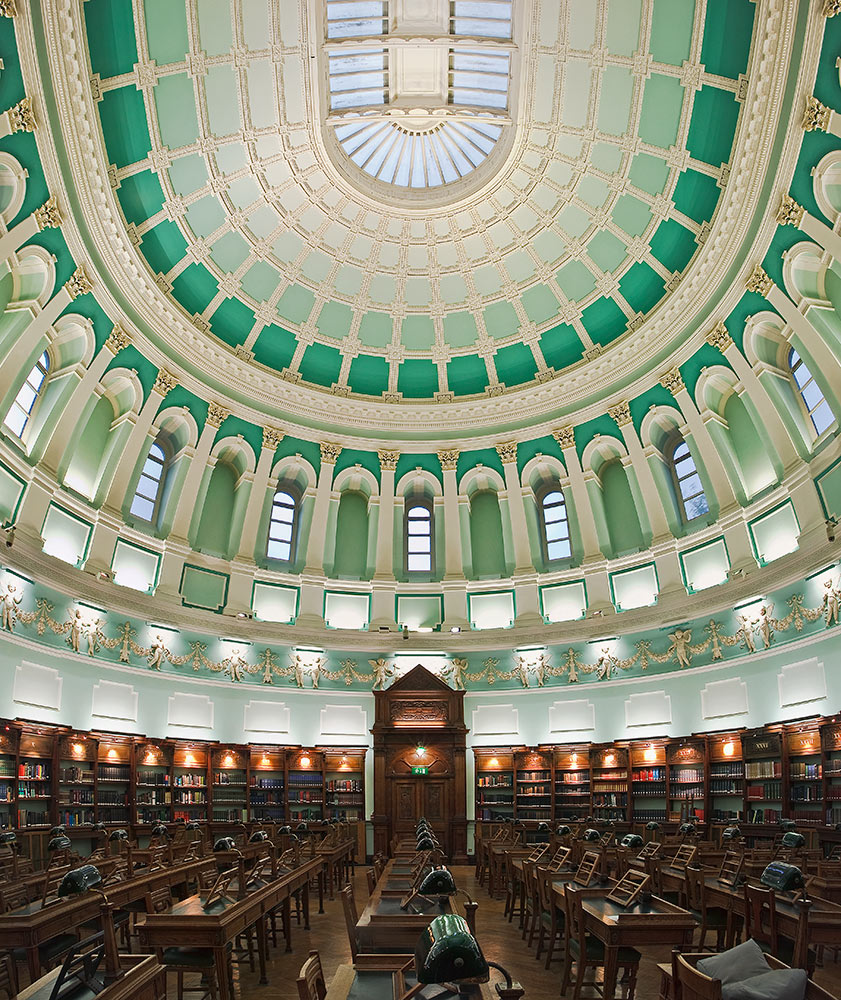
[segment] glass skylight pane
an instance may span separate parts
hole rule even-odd
[[[356,91],[339,94],[333,94],[331,97],[331,107],[334,109],[346,109],[356,107],[362,107],[379,106],[385,104],[385,97],[382,90],[373,90],[369,91]]]
[[[135,496],[130,509],[131,514],[151,522],[154,512],[154,503],[151,501],[140,496]]]
[[[457,89],[478,90],[507,91],[507,77],[502,75],[475,72],[466,70],[454,69],[452,73],[453,86]]]
[[[454,50],[452,56],[453,70],[463,70],[489,74],[499,74],[507,76],[509,68],[509,58],[508,53],[492,54],[475,51],[468,51]]]
[[[826,400],[823,400],[815,409],[811,414],[816,430],[819,435],[829,428],[834,422],[834,416]]]
[[[329,39],[377,35],[383,34],[386,29],[384,3],[380,0],[327,0],[327,16],[328,20],[327,35]]]
[[[511,26],[510,21],[494,21],[461,17],[453,19],[453,34],[460,35],[500,38],[510,38],[511,32]]]
[[[456,106],[477,107],[484,107],[502,110],[507,107],[507,93],[497,93],[492,91],[478,90],[471,90],[455,87],[452,91],[451,103]]]

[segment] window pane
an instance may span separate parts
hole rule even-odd
[[[822,400],[823,396],[816,382],[812,380],[801,389],[802,395],[807,407],[811,412]]]
[[[29,413],[37,397],[37,393],[28,383],[24,383],[21,387],[15,400],[23,410]]]
[[[136,491],[139,496],[145,497],[154,501],[157,497],[158,493],[159,485],[158,481],[152,479],[144,474],[140,478]]]
[[[145,463],[142,471],[143,475],[147,476],[157,481],[161,476],[163,471],[163,467],[155,458],[149,457]]]
[[[130,510],[132,515],[148,521],[152,520],[154,512],[154,502],[138,495],[133,500]]]
[[[568,530],[566,522],[556,522],[558,523],[548,524],[545,526],[547,542],[556,541],[568,537]]]
[[[833,424],[835,418],[826,400],[823,400],[814,410],[811,414],[817,433],[821,434]]]
[[[560,506],[544,511],[544,520],[546,524],[561,521],[567,520],[565,507]]]
[[[410,572],[421,571],[431,571],[431,558],[429,555],[411,554],[407,558],[407,568]]]
[[[709,513],[709,508],[705,496],[701,494],[685,501],[686,518],[690,520],[698,516]]]
[[[274,540],[291,541],[292,535],[292,524],[274,521],[270,525],[270,537]]]
[[[544,508],[549,505],[562,504],[564,503],[563,494],[558,491],[554,491],[546,494],[543,499],[543,504]]]
[[[676,462],[689,455],[689,450],[685,441],[683,441],[677,445],[674,451],[674,458]]]
[[[792,372],[794,378],[798,386],[802,387],[807,382],[811,379],[811,374],[806,365],[801,362],[797,366],[793,367]]]
[[[430,540],[428,536],[420,537],[416,537],[410,536],[407,540],[407,551],[410,553],[425,553],[430,552]]]
[[[411,519],[421,519],[430,520],[430,512],[426,507],[418,506],[414,506],[408,509],[408,517]]]
[[[284,561],[289,561],[291,554],[291,544],[288,542],[270,540],[267,549],[267,557]]]
[[[682,480],[680,484],[681,491],[683,498],[688,498],[694,496],[703,492],[702,484],[699,476],[695,473]]]
[[[409,521],[407,527],[408,534],[413,535],[421,535],[428,536],[430,533],[430,525],[429,521]]]
[[[549,560],[553,560],[563,558],[567,558],[571,555],[570,545],[568,540],[560,540],[547,543],[547,555]]]
[[[5,425],[17,436],[21,435],[26,423],[28,415],[15,404],[13,403],[4,421]]]

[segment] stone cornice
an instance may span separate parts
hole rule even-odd
[[[314,427],[343,426],[356,447],[387,446],[390,434],[406,442],[405,451],[425,451],[429,437],[444,440],[458,433],[462,446],[483,447],[498,439],[500,427],[513,421],[530,423],[529,437],[549,430],[561,413],[579,407],[575,420],[581,422],[605,410],[591,398],[616,389],[616,371],[630,373],[622,394],[631,397],[652,384],[652,374],[639,374],[663,353],[662,343],[681,343],[669,360],[679,364],[704,341],[699,322],[707,315],[731,261],[744,256],[743,242],[761,205],[759,201],[781,112],[792,49],[796,10],[778,0],[760,2],[756,15],[755,59],[742,117],[754,125],[740,130],[732,159],[733,165],[715,224],[703,250],[675,292],[638,331],[605,350],[598,358],[564,371],[563,378],[487,399],[441,404],[389,404],[332,395],[329,406],[330,422],[325,422],[324,394],[283,380],[217,346],[197,331],[156,287],[126,236],[109,183],[98,136],[95,110],[84,70],[78,5],[71,0],[51,0],[43,4],[54,83],[63,118],[61,122],[77,190],[100,257],[109,273],[98,276],[107,284],[117,275],[141,327],[134,340],[155,363],[162,364],[171,351],[163,345],[168,337],[175,355],[195,357],[197,374],[183,374],[181,384],[200,395],[228,390],[231,411],[260,424],[268,413],[282,418],[290,433],[312,439]],[[738,282],[731,282],[729,289],[713,303],[719,315],[725,315],[739,298]],[[68,219],[64,226],[72,253],[84,256],[85,249],[76,222]],[[40,88],[31,41],[22,53],[27,83]],[[784,179],[793,169],[798,145],[788,140],[777,173]],[[51,189],[64,189],[54,150],[44,160]],[[97,285],[97,296],[112,317],[121,311],[110,289]],[[817,11],[808,24],[805,52],[811,53],[819,40]],[[765,220],[754,242],[766,245],[775,222]],[[38,133],[41,151],[50,145],[42,128]],[[793,114],[788,133],[800,126]],[[27,13],[18,16],[32,32]],[[225,387],[219,387],[220,372],[224,372]]]

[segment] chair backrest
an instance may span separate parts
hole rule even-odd
[[[168,887],[161,888],[148,891],[145,895],[145,903],[146,913],[151,914],[160,913],[169,909],[172,904],[172,897]]]
[[[318,950],[312,950],[300,970],[297,981],[299,1000],[324,1000],[327,991],[325,979]]]
[[[722,994],[721,981],[712,979],[700,972],[681,955],[676,950],[672,955],[673,982],[675,986],[675,995],[682,1000],[721,1000]]]
[[[689,909],[694,910],[698,912],[702,912],[702,884],[703,880],[701,871],[693,867],[687,866],[685,870],[686,904]]]
[[[356,926],[359,919],[354,897],[353,886],[349,883],[340,890],[340,892],[352,958],[355,962],[358,951],[358,947],[356,930]]]
[[[551,873],[548,868],[537,866],[534,872],[534,877],[540,911],[543,913],[551,913],[554,907],[552,895],[551,880]]]
[[[373,868],[366,870],[366,877],[369,895],[373,892],[376,886],[377,879],[376,874]]]
[[[533,906],[538,903],[538,897],[537,884],[535,876],[535,866],[531,864],[523,864],[523,879],[526,890],[526,897],[527,903]]]
[[[770,948],[772,954],[776,952],[778,943],[776,917],[775,894],[772,889],[761,886],[757,886],[746,883],[744,887],[745,899],[745,937],[752,937],[758,942],[767,944]]]
[[[566,883],[565,888],[564,899],[565,921],[565,941],[575,940],[579,943],[579,954],[582,958],[587,954],[585,929],[582,902],[582,893],[571,883]]]

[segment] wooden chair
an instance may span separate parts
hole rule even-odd
[[[522,939],[527,941],[528,948],[532,946],[539,921],[540,904],[538,896],[536,879],[533,865],[523,863],[523,878],[525,890]]]
[[[356,929],[359,916],[355,901],[353,888],[352,884],[349,883],[340,890],[342,905],[349,941],[352,959],[355,963],[358,953],[358,945]]]
[[[552,873],[548,868],[536,867],[535,874],[539,903],[538,926],[538,936],[536,958],[540,959],[545,940],[547,951],[545,963],[545,968],[549,970],[556,945],[563,943],[565,918],[555,903],[552,888]]]
[[[564,996],[571,983],[573,964],[575,968],[573,1000],[578,1000],[585,982],[585,975],[588,968],[597,969],[604,966],[604,945],[599,939],[586,933],[582,905],[583,892],[570,883],[566,883],[564,896],[565,912],[565,962],[560,994]],[[619,949],[618,966],[628,977],[628,1000],[634,1000],[638,968],[641,956],[636,949],[625,947]],[[594,981],[588,981],[586,985],[593,985]]]
[[[377,880],[376,871],[372,868],[366,870],[366,878],[369,895],[373,893],[376,887]]]
[[[0,991],[3,991],[9,998],[9,1000],[14,1000],[18,992],[17,971],[13,956],[10,953],[0,956]]]
[[[513,919],[515,912],[519,917],[522,924],[523,911],[520,881],[513,866],[513,861],[510,851],[505,851],[504,856],[504,870],[506,890],[506,894],[503,915],[507,917],[509,924]]]
[[[745,936],[754,938],[766,954],[774,955],[789,964],[793,964],[795,942],[779,934],[777,926],[776,909],[776,895],[773,889],[746,883],[744,887],[745,899]],[[806,966],[810,975],[814,972],[816,961],[815,952],[809,949],[807,953]],[[805,915],[800,919],[805,921]]]
[[[707,932],[714,931],[716,935],[716,950],[721,951],[725,940],[731,940],[732,924],[732,909],[709,906],[706,897],[706,885],[703,873],[700,869],[688,866],[685,870],[687,907],[700,924],[699,950],[704,951]]]
[[[710,978],[697,970],[696,965],[700,959],[708,957],[708,953],[681,953],[676,950],[672,954],[671,978],[672,986],[671,995],[680,1000],[721,1000],[722,996],[721,982]],[[832,1000],[832,996],[809,979],[806,987],[805,1000]],[[770,971],[789,967],[773,956],[766,954],[765,958]]]
[[[312,950],[302,966],[298,975],[297,984],[299,1000],[324,1000],[327,990],[318,950]]]
[[[214,955],[212,949],[191,947],[156,948],[158,960],[167,970],[176,973],[177,1000],[183,1000],[185,992],[199,992],[201,996],[216,1000],[217,992],[215,973]],[[172,897],[168,886],[159,889],[148,891],[144,897],[146,913],[151,914],[165,912],[172,904]],[[200,983],[198,987],[185,989],[184,976],[200,974]]]

